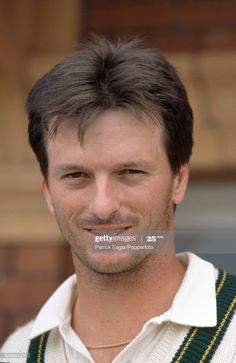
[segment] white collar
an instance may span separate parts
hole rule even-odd
[[[170,309],[160,316],[151,319],[152,322],[160,324],[164,321],[170,321],[182,325],[200,327],[209,327],[216,326],[217,322],[217,308],[216,301],[215,282],[218,272],[211,263],[204,260],[194,254],[189,252],[185,252],[177,255],[179,260],[187,267],[184,278],[175,296]]]
[[[183,280],[176,294],[171,307],[168,311],[160,316],[151,319],[146,324],[152,322],[160,324],[163,321],[168,320],[183,325],[202,327],[206,327],[215,326],[217,322],[216,303],[215,287],[216,271],[212,264],[191,253],[177,254],[180,261],[186,265],[187,269]],[[70,314],[77,293],[76,276],[75,274],[70,277],[58,288],[41,309],[34,322],[29,338],[31,339],[58,326],[67,319]]]

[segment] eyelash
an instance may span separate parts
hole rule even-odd
[[[84,176],[86,175],[82,172],[78,172],[80,171],[76,172],[75,172],[67,174],[66,175],[65,177],[68,178],[75,179],[79,178],[83,176]],[[79,177],[78,175],[79,173]]]
[[[119,173],[122,174],[127,174],[125,173],[133,175],[138,174],[143,174],[145,173],[141,170],[133,169],[126,169],[124,170],[123,170]]]

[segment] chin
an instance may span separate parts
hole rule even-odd
[[[119,253],[104,253],[98,252],[100,253],[94,253],[86,258],[83,258],[86,256],[80,256],[79,258],[81,263],[90,270],[98,274],[117,274],[134,271],[143,261],[147,256],[147,254],[135,253],[125,253],[127,252]]]

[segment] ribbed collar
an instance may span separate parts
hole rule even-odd
[[[217,322],[215,283],[217,272],[212,264],[191,253],[188,252],[177,255],[179,259],[187,268],[184,278],[176,294],[170,309],[163,314],[153,318],[146,322],[145,326],[154,323],[160,324],[165,321],[169,321],[183,325],[201,327],[208,327],[215,326]],[[58,326],[67,319],[70,314],[77,292],[76,279],[76,275],[72,275],[58,288],[41,309],[35,320],[29,339],[31,339]]]

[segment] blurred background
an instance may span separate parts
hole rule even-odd
[[[69,249],[61,238],[54,220],[48,212],[40,190],[40,174],[36,162],[27,142],[27,122],[24,112],[25,97],[34,82],[57,62],[75,50],[81,42],[87,38],[89,33],[99,33],[112,38],[141,35],[148,46],[158,47],[176,67],[188,91],[195,117],[194,139],[195,143],[191,165],[191,180],[186,200],[177,210],[177,250],[192,250],[214,262],[219,266],[236,273],[236,242],[235,238],[236,214],[236,123],[235,119],[236,103],[236,4],[235,0],[91,0],[0,0],[0,296],[0,343],[17,326],[32,318],[61,281],[73,272]]]

